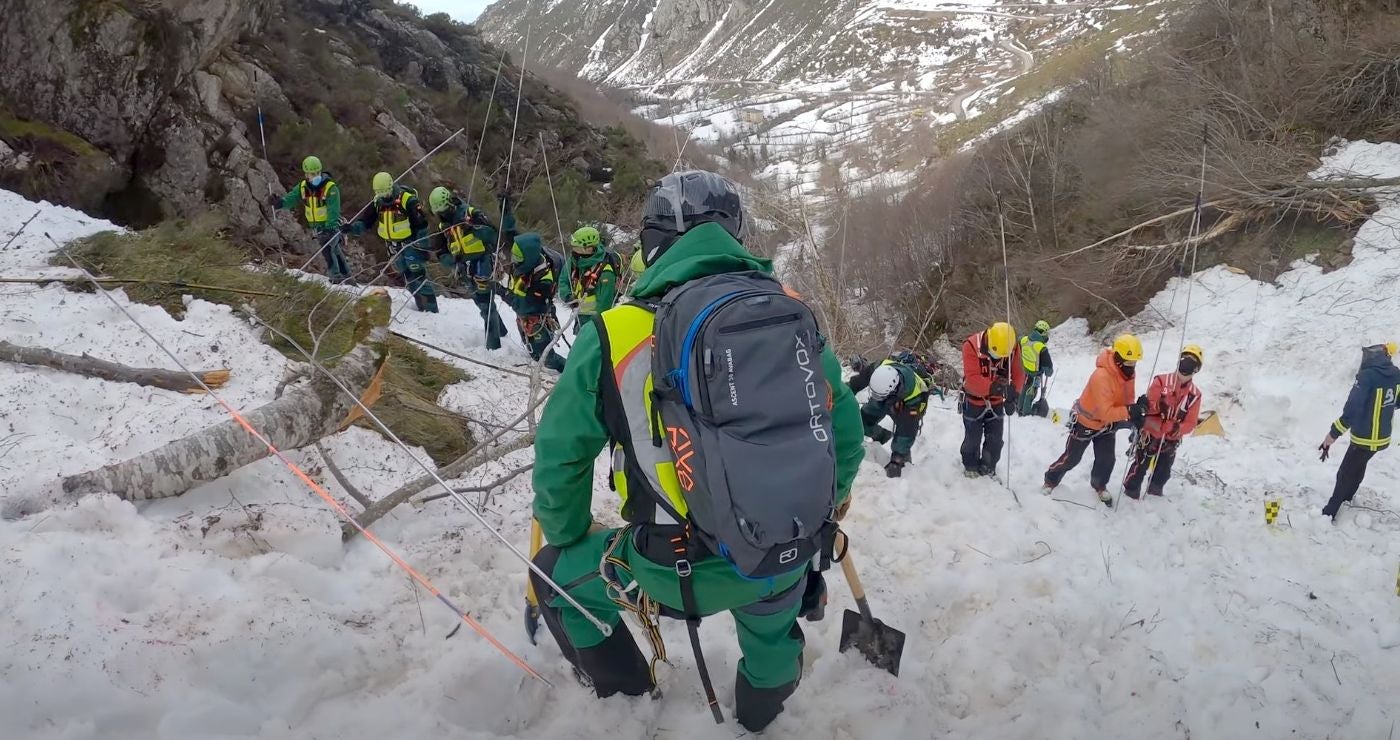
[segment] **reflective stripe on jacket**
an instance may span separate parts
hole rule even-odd
[[[1375,450],[1385,449],[1391,442],[1393,417],[1396,410],[1396,397],[1400,390],[1400,368],[1396,367],[1382,344],[1364,348],[1362,362],[1342,413],[1329,430],[1330,437],[1336,438],[1350,430],[1352,444]]]
[[[1190,434],[1197,426],[1203,397],[1199,389],[1190,378],[1180,383],[1176,373],[1170,372],[1153,377],[1146,395],[1149,404],[1142,432],[1154,439],[1165,439],[1169,441],[1178,441]]]
[[[409,213],[409,201],[417,196],[410,190],[405,189],[393,203],[387,206],[380,206],[378,221],[377,232],[381,239],[391,242],[400,242],[409,240],[413,234]]]
[[[1000,395],[993,396],[991,389],[996,381],[1010,382],[1018,393],[1024,389],[1026,382],[1026,375],[1018,346],[1014,349],[1010,358],[993,359],[985,350],[986,332],[979,332],[968,337],[962,345],[963,368],[964,372],[963,392],[975,406],[998,405],[1006,400]]]
[[[312,226],[327,226],[330,217],[328,199],[331,188],[336,187],[335,182],[327,177],[318,188],[312,188],[304,179],[299,183],[300,195],[304,208],[304,215],[308,224]]]

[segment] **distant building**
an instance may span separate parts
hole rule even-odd
[[[740,121],[747,124],[756,125],[763,124],[766,120],[764,115],[760,110],[750,108],[740,110],[739,115]]]

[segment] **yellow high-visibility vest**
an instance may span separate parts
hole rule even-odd
[[[380,207],[378,227],[378,234],[382,240],[393,242],[400,242],[408,240],[412,235],[412,228],[408,213],[408,202],[416,195],[410,191],[405,190],[394,203],[387,207]]]

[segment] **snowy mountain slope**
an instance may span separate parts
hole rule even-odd
[[[676,125],[721,148],[729,158],[754,166],[774,181],[808,191],[819,191],[825,167],[842,164],[847,178],[873,185],[900,185],[923,161],[950,153],[954,147],[1068,82],[1070,68],[1131,50],[1162,23],[1170,6],[1155,0],[1011,3],[928,0],[667,0],[581,1],[541,6],[528,0],[500,0],[485,11],[477,23],[490,40],[539,63],[563,68],[606,87],[629,89],[641,105],[638,112],[659,122]],[[527,31],[534,49],[526,51]]]
[[[1219,267],[1171,285],[1135,323],[1158,370],[1166,370],[1184,334],[1208,352],[1201,381],[1209,407],[1221,408],[1229,438],[1189,438],[1167,497],[1107,510],[1093,502],[1084,467],[1070,473],[1054,501],[1036,493],[1041,472],[1060,450],[1064,431],[1042,419],[1014,420],[1004,468],[1025,507],[995,483],[962,479],[955,457],[962,430],[954,412],[932,411],[904,479],[887,481],[872,450],[846,527],[876,615],[909,635],[900,679],[836,651],[840,611],[851,603],[839,573],[829,577],[832,605],[825,622],[806,624],[808,674],[768,736],[782,738],[1385,737],[1398,716],[1392,694],[1400,682],[1400,600],[1394,595],[1400,555],[1400,452],[1377,456],[1357,504],[1335,528],[1319,517],[1336,465],[1316,462],[1314,448],[1343,400],[1364,343],[1396,338],[1394,280],[1400,272],[1400,200],[1361,229],[1352,264],[1329,274],[1304,263],[1267,286]],[[519,629],[523,568],[466,515],[445,502],[401,510],[378,525],[380,534],[555,685],[533,683],[466,629],[445,641],[455,619],[427,598],[419,605],[405,577],[363,541],[342,549],[333,517],[281,468],[265,461],[178,499],[137,507],[105,496],[0,526],[0,711],[8,738],[156,738],[595,737],[733,738],[733,726],[715,727],[704,706],[681,625],[663,625],[674,667],[662,672],[663,698],[596,700],[575,683],[548,637],[532,648]],[[207,399],[162,394],[163,418],[146,416],[150,391],[0,364],[3,424],[37,436],[0,461],[0,498],[61,472],[124,456],[99,440],[129,439],[152,445],[219,418]],[[97,316],[102,296],[1,286],[0,338],[20,342],[37,328],[8,318],[23,306],[53,344],[159,362],[131,326]],[[405,454],[361,429],[329,439],[330,452],[365,491],[381,495],[414,472]],[[448,299],[439,318],[406,312],[408,334],[494,362],[522,357],[519,347],[486,354],[471,302]],[[488,423],[502,421],[526,391],[514,377],[465,364],[473,379],[447,390],[443,401]],[[1087,377],[1101,342],[1074,320],[1051,332],[1059,374],[1051,393],[1054,406],[1068,406]],[[140,315],[167,342],[206,333],[251,358],[262,351],[245,324],[195,305],[183,323]],[[737,651],[730,621],[720,616],[702,626],[707,655],[728,713]],[[1352,144],[1327,160],[1330,167],[1400,176],[1400,145]],[[518,479],[490,502],[487,516],[523,547],[528,521],[528,484]],[[282,358],[269,355],[228,386],[236,406],[258,405],[271,395],[254,377],[275,376]],[[0,258],[5,273],[39,270],[48,244],[27,230]],[[43,205],[47,228],[61,239],[102,226]],[[13,231],[32,207],[2,197],[0,236]],[[602,477],[595,484],[597,517],[617,521]],[[1263,500],[1283,499],[1279,524],[1263,524]],[[239,360],[197,356],[198,344],[180,344],[193,361]],[[292,457],[320,476],[314,452]]]

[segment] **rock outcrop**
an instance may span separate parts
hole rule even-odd
[[[486,195],[505,185],[499,171],[510,151],[510,131],[516,130],[515,185],[531,181],[543,132],[558,177],[571,161],[597,168],[609,159],[609,139],[580,121],[556,92],[528,78],[518,126],[511,127],[520,73],[465,26],[437,17],[426,19],[387,0],[12,0],[6,16],[23,22],[3,24],[0,41],[0,186],[71,205],[135,227],[220,207],[240,236],[273,250],[304,239],[293,217],[273,213],[267,198],[291,185],[303,155],[316,152],[342,183],[347,217],[368,197],[368,174],[381,169],[399,171],[462,127],[468,129],[414,176],[419,184],[441,179],[468,187],[482,141],[480,187]],[[492,88],[497,94],[485,138],[481,135]]]

